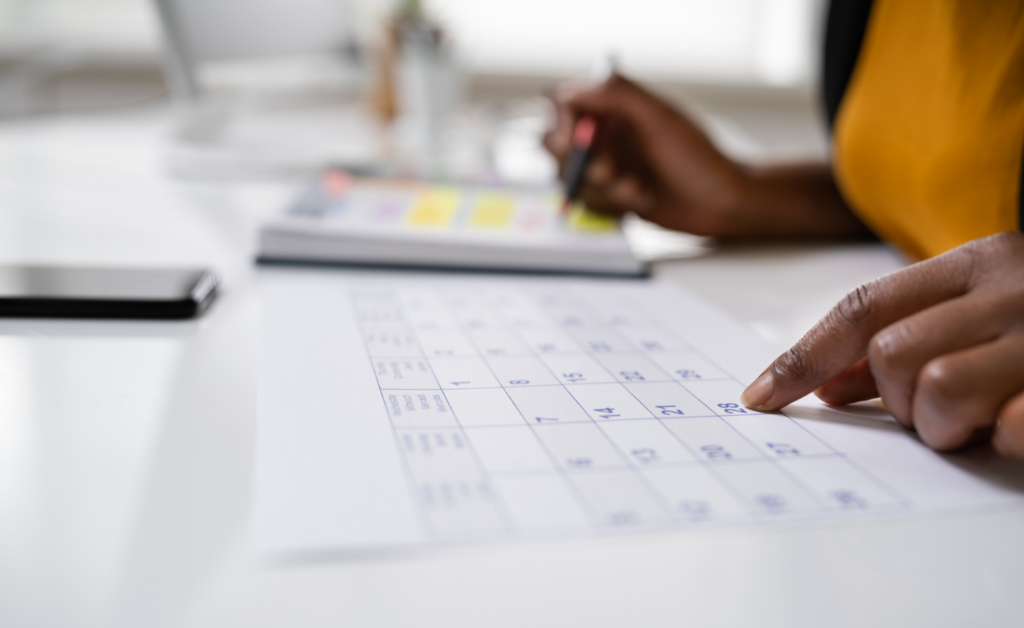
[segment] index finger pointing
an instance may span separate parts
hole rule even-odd
[[[847,295],[794,346],[775,360],[744,392],[740,400],[749,408],[764,412],[775,411],[804,396],[838,375],[865,356],[870,339],[882,329],[900,319],[966,292],[969,287],[973,257],[970,247],[962,247],[932,259],[918,263],[858,287]]]

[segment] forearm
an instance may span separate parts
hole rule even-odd
[[[845,239],[869,238],[872,233],[856,216],[840,194],[830,169],[826,164],[801,164],[746,168],[742,186],[728,215],[729,219],[722,229],[722,238],[773,237]]]

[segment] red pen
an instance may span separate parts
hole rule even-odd
[[[567,211],[578,195],[597,129],[597,121],[592,115],[583,115],[576,122],[573,133],[571,150],[566,167],[566,175],[564,192],[565,196],[563,207],[563,213]],[[614,54],[609,53],[596,61],[591,70],[591,81],[595,86],[605,82],[615,73],[616,61]]]
[[[566,167],[566,175],[564,192],[565,198],[563,205],[563,212],[567,211],[575,199],[581,185],[584,171],[591,152],[597,124],[595,118],[585,114],[577,120],[573,133],[571,150]]]

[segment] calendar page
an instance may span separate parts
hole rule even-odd
[[[1024,505],[1024,466],[995,458],[986,448],[955,455],[937,455],[873,403],[833,410],[808,397],[778,414],[757,414],[738,403],[741,391],[780,351],[702,301],[673,287],[637,281],[529,280],[422,275],[394,276],[279,270],[263,275],[256,528],[261,547],[273,552],[625,533],[816,520],[841,520]]]

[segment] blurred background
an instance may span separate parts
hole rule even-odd
[[[827,145],[816,90],[820,27],[827,4],[824,0],[428,0],[421,2],[377,0],[0,0],[0,123],[42,116],[174,108],[177,122],[169,134],[168,167],[181,176],[213,176],[305,170],[327,161],[358,167],[389,161],[399,170],[418,175],[440,166],[425,166],[415,153],[444,154],[440,174],[536,182],[552,180],[553,168],[535,146],[545,124],[542,92],[556,80],[584,76],[594,59],[612,51],[622,72],[642,81],[696,116],[728,153],[747,159],[826,157]],[[441,55],[409,57],[415,42],[388,41],[408,36],[394,25],[409,10],[419,13],[439,35]]]

